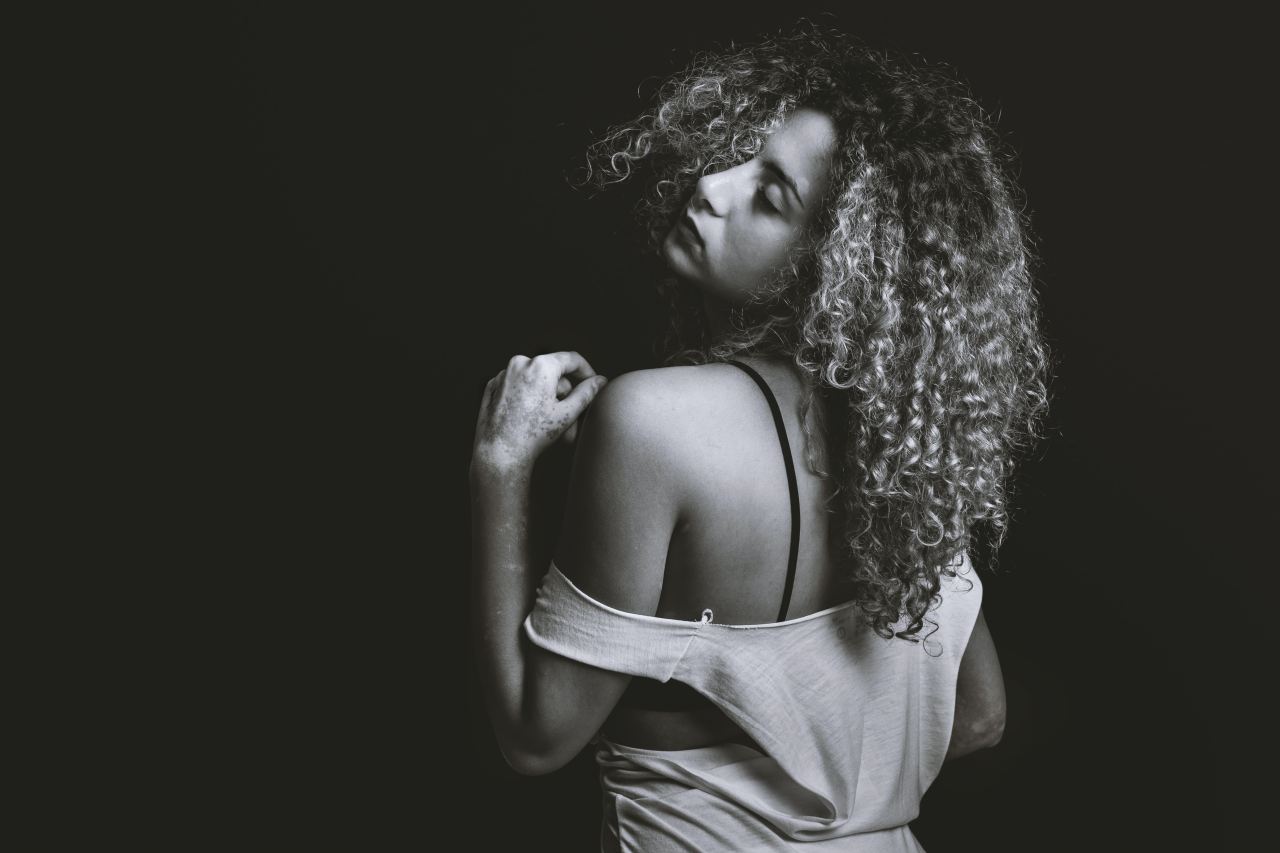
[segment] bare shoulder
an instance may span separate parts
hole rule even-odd
[[[635,438],[644,435],[660,439],[677,440],[688,433],[689,427],[702,425],[707,417],[725,415],[725,407],[742,397],[741,374],[730,365],[713,363],[641,369],[616,376],[597,394],[590,407],[590,417],[606,421],[615,428],[624,430]]]
[[[644,469],[647,475],[661,477],[684,499],[698,492],[722,453],[727,425],[750,415],[748,393],[740,383],[745,377],[733,366],[718,363],[642,369],[615,376],[599,391],[589,407],[581,430],[586,448],[579,448],[603,464],[617,465],[622,460],[630,460],[629,470]]]
[[[652,613],[657,604],[634,586],[635,578],[657,578],[655,589],[659,589],[673,530],[701,497],[700,482],[705,476],[707,452],[697,453],[696,442],[716,442],[716,433],[701,414],[708,407],[705,397],[719,377],[711,378],[716,366],[644,369],[615,376],[594,396],[581,423],[575,445],[569,498],[556,561],[590,594],[605,602],[624,602],[621,609]]]

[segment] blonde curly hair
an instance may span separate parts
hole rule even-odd
[[[759,153],[771,131],[798,107],[818,108],[832,118],[839,136],[826,203],[767,286],[731,310],[731,333],[713,342],[698,293],[668,273],[658,284],[670,307],[669,329],[661,348],[665,364],[714,363],[745,353],[786,355],[809,380],[800,410],[807,440],[817,423],[826,425],[833,450],[826,470],[806,440],[805,459],[813,472],[834,480],[852,585],[859,606],[877,635],[914,640],[940,590],[940,573],[953,574],[980,524],[991,533],[992,555],[1006,534],[1014,456],[1034,445],[1049,398],[1050,353],[1042,329],[1033,272],[1036,260],[1022,191],[1013,177],[1014,156],[997,137],[992,120],[949,69],[874,50],[846,33],[802,19],[792,30],[746,45],[698,53],[687,67],[660,83],[651,110],[611,129],[588,147],[585,171],[576,186],[603,189],[647,168],[650,174],[636,212],[648,249],[656,254],[703,174],[735,166]]]

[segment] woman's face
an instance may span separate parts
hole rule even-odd
[[[830,169],[829,157],[835,145],[835,127],[826,113],[802,107],[791,114],[768,138],[766,146],[756,157],[738,166],[701,177],[685,211],[665,239],[662,252],[670,268],[680,277],[705,289],[711,295],[733,304],[742,302],[748,294],[756,291],[783,262],[790,247],[822,206]]]

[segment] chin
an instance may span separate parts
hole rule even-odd
[[[673,229],[664,240],[660,254],[668,269],[675,275],[685,281],[695,285],[699,284],[699,275],[687,251],[680,243]]]

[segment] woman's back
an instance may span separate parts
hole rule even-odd
[[[762,624],[776,621],[784,594],[792,529],[790,492],[781,443],[767,398],[749,375],[735,365],[712,364],[643,370],[643,380],[658,386],[653,391],[670,400],[672,453],[684,460],[686,511],[671,538],[658,617],[695,621],[709,607],[720,624]],[[777,401],[791,455],[799,500],[798,548],[795,575],[785,618],[790,620],[849,601],[851,593],[830,534],[838,518],[827,511],[832,485],[809,470],[799,411],[802,386],[798,371],[786,361],[739,355],[737,359],[759,373]],[[713,706],[677,711],[648,710],[620,703],[601,731],[615,741],[647,749],[683,749],[725,742],[754,743],[744,731]],[[813,430],[816,458],[826,459],[826,436],[819,427]]]
[[[711,701],[706,710],[669,712],[617,707],[593,739],[604,798],[602,850],[771,849],[831,849],[902,853],[921,851],[908,826],[949,750],[961,657],[979,614],[982,587],[966,563],[942,580],[942,604],[930,613],[937,631],[915,642],[875,635],[851,599],[842,597],[840,568],[826,547],[827,527],[813,522],[805,537],[804,521],[826,516],[824,483],[796,461],[805,455],[799,442],[791,442],[801,523],[792,596],[784,596],[792,531],[791,490],[768,405],[763,430],[730,382],[734,374],[755,383],[732,365],[703,365],[633,377],[655,387],[635,389],[660,405],[646,406],[678,423],[670,451],[682,508],[668,553],[663,589],[655,616],[613,607],[567,579],[553,560],[523,629],[538,647],[592,666],[664,683],[683,682]],[[801,391],[794,381],[791,394],[778,394],[789,433],[801,434],[793,404]],[[788,605],[779,621],[780,598]]]

